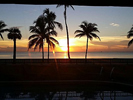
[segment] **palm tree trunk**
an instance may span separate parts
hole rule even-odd
[[[42,60],[44,60],[44,46],[42,44]]]
[[[88,47],[88,36],[87,38],[86,49],[85,59],[87,59],[87,55]]]
[[[49,42],[48,44],[48,63],[49,61]],[[48,34],[50,32],[49,28],[48,30]],[[50,28],[50,23],[49,26]],[[49,40],[48,39],[48,41],[49,41]]]
[[[49,60],[49,42],[48,44],[48,62]]]
[[[69,60],[70,58],[70,54],[69,49],[70,51],[69,44],[69,36],[67,23],[66,18],[67,20],[66,15],[66,5],[65,7],[64,16],[66,28],[67,36],[67,47],[68,51],[67,49],[68,55]]]
[[[14,47],[13,56],[13,63],[16,63],[16,38],[13,39],[14,43]]]

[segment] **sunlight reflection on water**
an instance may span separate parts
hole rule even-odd
[[[64,56],[63,58],[67,58],[67,53],[65,51]]]

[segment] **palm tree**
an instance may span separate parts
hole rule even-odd
[[[39,51],[42,49],[42,59],[44,59],[44,47],[43,47],[44,41],[43,41],[43,34],[41,34],[40,30],[34,26],[30,26],[30,31],[31,31],[31,33],[36,33],[30,36],[29,39],[30,40],[28,45],[28,50],[31,49],[32,46],[34,46],[34,51],[37,48],[37,46],[39,46]],[[34,46],[35,45],[35,46]]]
[[[51,28],[52,31],[55,27],[56,24],[61,30],[63,29],[62,24],[56,21],[55,22],[56,17],[55,12],[54,14],[51,10],[50,12],[48,8],[46,9],[45,9],[43,13],[44,17],[44,20],[47,25],[48,28],[49,26],[48,31],[49,34]],[[49,58],[49,46],[50,44],[48,42],[48,60]]]
[[[83,29],[81,30],[76,30],[74,34],[78,33],[80,33],[75,36],[76,37],[80,37],[78,38],[85,36],[87,37],[86,50],[85,59],[87,59],[88,43],[89,38],[91,40],[94,38],[92,37],[97,38],[101,41],[99,37],[94,33],[92,32],[99,32],[98,28],[96,26],[98,25],[94,23],[88,23],[87,21],[83,21],[79,27]]]
[[[34,26],[30,26],[30,32],[33,33],[35,33],[29,37],[30,42],[29,40],[28,50],[32,47],[34,46],[34,49],[35,51],[38,46],[39,48],[39,52],[42,48],[42,59],[44,59],[44,46],[43,46],[46,39],[47,44],[48,42],[49,44],[53,49],[55,47],[55,43],[59,44],[57,40],[52,37],[50,37],[50,35],[54,35],[57,36],[57,32],[53,30],[49,32],[47,31],[51,29],[52,28],[46,27],[46,23],[44,21],[44,16],[40,15],[42,16],[38,16],[40,17],[35,21],[33,22],[37,24]]]
[[[8,39],[12,39],[14,42],[14,46],[13,59],[14,64],[16,61],[16,39],[21,39],[22,37],[21,33],[19,29],[15,27],[11,27],[13,28],[8,29],[9,32],[7,36],[8,36]]]
[[[132,27],[128,33],[127,38],[129,38],[133,36],[133,24]],[[128,44],[128,47],[133,43],[133,39],[131,39]]]
[[[52,34],[56,36],[57,36],[56,33],[56,31],[52,31],[47,34],[46,35],[45,39],[46,37],[46,41],[53,51],[54,47],[55,49],[55,44],[59,45],[59,42],[53,37],[50,35]],[[48,52],[49,52],[49,51],[48,50]]]
[[[68,53],[68,57],[70,60],[70,52],[69,49],[70,51],[69,44],[69,34],[68,30],[67,21],[66,11],[67,7],[71,6],[70,7],[74,10],[74,7],[71,5],[64,4],[64,10],[65,8],[64,12],[64,16],[66,28],[67,38],[67,47],[68,51],[67,49]],[[59,7],[63,5],[59,4],[56,6]]]
[[[2,29],[7,26],[3,21],[0,21],[0,35],[3,40],[4,40],[4,39],[1,33],[5,32],[6,31],[8,30],[6,29]]]

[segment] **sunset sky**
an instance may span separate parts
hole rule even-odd
[[[89,46],[88,51],[92,52],[111,51],[133,51],[133,45],[132,45],[128,48],[127,49],[127,45],[130,39],[127,39],[126,35],[132,26],[133,22],[133,7],[120,7],[100,6],[102,7],[94,6],[76,6],[74,5],[75,10],[71,9],[72,8],[67,8],[67,21],[69,30],[70,40],[70,51],[73,52],[85,52],[86,41],[86,37],[79,38],[75,38],[75,33],[74,35],[75,30],[80,29],[79,25],[80,25],[82,21],[87,21],[92,23],[96,23],[100,33],[95,33],[101,38],[101,42],[97,39],[93,39],[93,41],[89,41]],[[63,13],[64,11],[64,7],[62,6],[56,9],[56,5],[28,5],[8,4],[0,4],[0,20],[4,21],[7,25],[8,26],[4,28],[17,27],[19,27],[20,30],[22,35],[22,39],[21,40],[17,40],[17,51],[27,51],[28,43],[28,38],[32,33],[29,32],[29,26],[32,26],[34,21],[38,18],[38,16],[42,14],[44,9],[49,8],[51,12],[52,10],[57,16],[56,21],[60,22],[63,26],[63,30],[62,31],[57,28],[59,27],[55,28],[58,33],[58,37],[54,37],[59,41],[60,45],[55,47],[55,51],[58,52],[65,52],[67,44],[66,43],[66,31],[64,21],[64,17]],[[13,44],[12,40],[7,39],[7,32],[3,33],[4,41],[0,38],[0,52],[5,51],[12,51]],[[47,51],[47,45],[45,42],[45,51]]]

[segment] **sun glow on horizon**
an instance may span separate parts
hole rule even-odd
[[[67,46],[64,46],[60,47],[62,51],[66,52],[67,50]]]
[[[59,44],[61,51],[66,52],[67,52],[67,39],[60,39],[59,42]],[[70,50],[71,52],[71,46],[75,45],[74,40],[75,39],[69,39],[69,44]]]

